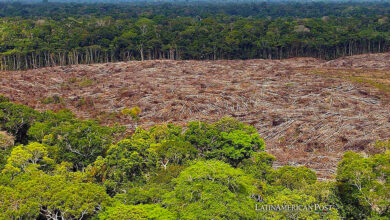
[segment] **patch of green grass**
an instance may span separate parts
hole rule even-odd
[[[356,82],[360,83],[369,84],[369,85],[374,87],[382,91],[390,93],[390,85],[381,83],[374,80],[365,78],[363,77],[353,76],[349,76],[348,78]]]
[[[311,75],[312,74],[320,75],[327,78],[336,78],[349,80],[356,83],[360,83],[368,85],[372,87],[374,87],[383,92],[390,93],[390,84],[385,83],[377,80],[375,79],[386,79],[390,77],[390,73],[385,74],[385,76],[381,75],[382,76],[369,75],[371,76],[360,76],[354,73],[346,72],[330,72],[329,74],[325,72],[316,70],[310,71]],[[362,73],[358,73],[360,74],[364,74],[363,71]]]
[[[81,88],[91,86],[95,83],[91,80],[89,79],[86,79],[82,80],[80,83],[79,81],[79,85]]]
[[[286,83],[285,86],[288,87],[293,87],[295,84],[291,82],[290,83]]]
[[[41,99],[41,103],[44,104],[60,104],[64,102],[63,98],[57,95],[55,95],[51,97],[47,97],[43,99]]]

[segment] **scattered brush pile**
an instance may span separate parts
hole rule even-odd
[[[370,80],[380,80],[385,86],[389,84],[390,63],[389,54],[378,54],[343,58],[328,62],[311,58],[298,58],[283,60],[209,61],[154,61],[98,64],[56,67],[25,71],[1,73],[0,92],[14,101],[40,110],[69,108],[80,118],[97,118],[102,124],[122,123],[133,129],[136,122],[120,113],[123,109],[139,106],[142,111],[136,124],[147,127],[158,123],[169,122],[180,124],[195,120],[215,121],[224,116],[232,116],[243,122],[254,125],[266,142],[268,152],[276,156],[279,165],[304,165],[314,169],[324,178],[331,177],[344,151],[350,150],[369,153],[375,151],[375,141],[390,138],[390,108],[389,101],[390,93],[364,81],[351,80],[358,72],[363,79],[362,70],[372,73]]]
[[[326,67],[349,68],[360,68],[381,69],[386,70],[384,69],[389,69],[390,65],[390,53],[378,53],[376,54],[366,54],[346,57],[342,57],[325,63],[323,66]]]

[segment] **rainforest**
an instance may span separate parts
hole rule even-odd
[[[385,1],[108,1],[44,1],[0,1],[0,220],[75,220],[101,220],[252,219],[390,219],[390,3]]]
[[[207,3],[199,5],[194,3],[183,4],[161,3],[150,4],[135,3],[126,5],[106,4],[73,4],[69,3],[27,4],[16,3],[12,4],[0,3],[0,62],[0,70],[18,70],[60,65],[85,64],[137,60],[174,59],[178,60],[239,59],[276,59],[307,56],[328,59],[334,59],[342,56],[389,51],[390,37],[390,3],[356,3],[350,4],[340,3],[262,3],[227,3],[222,5]]]

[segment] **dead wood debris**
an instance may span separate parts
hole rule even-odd
[[[326,77],[319,74],[311,74],[309,70],[319,68],[374,68],[378,67],[382,71],[390,71],[389,54],[381,54],[346,58],[328,62],[311,58],[297,58],[285,60],[211,61],[158,61],[128,62],[46,68],[21,72],[1,72],[0,93],[8,96],[14,101],[42,110],[68,108],[83,118],[98,118],[102,123],[109,124],[117,122],[127,125],[133,123],[119,114],[121,109],[138,106],[142,109],[141,120],[139,124],[147,127],[158,123],[169,122],[181,124],[194,120],[216,121],[223,116],[232,116],[244,122],[254,125],[267,143],[267,151],[275,155],[278,160],[275,166],[284,165],[305,165],[318,171],[321,178],[331,178],[338,162],[345,150],[368,151],[369,146],[373,141],[390,138],[390,106],[383,101],[390,94],[377,95],[375,88],[357,85],[345,79]],[[54,94],[63,98],[62,103],[45,103],[41,100]]]

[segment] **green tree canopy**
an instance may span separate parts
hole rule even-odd
[[[254,201],[250,196],[258,190],[254,187],[255,180],[245,174],[241,169],[236,169],[221,161],[213,160],[207,161],[198,161],[193,165],[182,171],[178,178],[174,179],[175,187],[173,191],[167,194],[163,203],[167,205],[169,209],[178,212],[180,219],[202,219],[206,218],[219,219],[250,219],[256,216],[254,209]]]
[[[265,149],[265,143],[259,136],[255,128],[251,126],[243,124],[232,118],[228,118],[226,117],[213,124],[209,124],[200,122],[191,122],[188,124],[188,128],[185,134],[186,139],[199,150],[201,154],[210,159],[214,158],[226,161],[235,166],[237,166],[243,159],[247,159],[251,157],[255,151],[260,151]]]
[[[366,218],[370,216],[374,216],[381,217],[390,216],[390,183],[390,152],[388,151],[385,153],[365,157],[361,154],[351,152],[347,152],[344,156],[342,161],[338,164],[337,177],[336,175],[341,200],[344,205],[349,217],[358,218]]]

